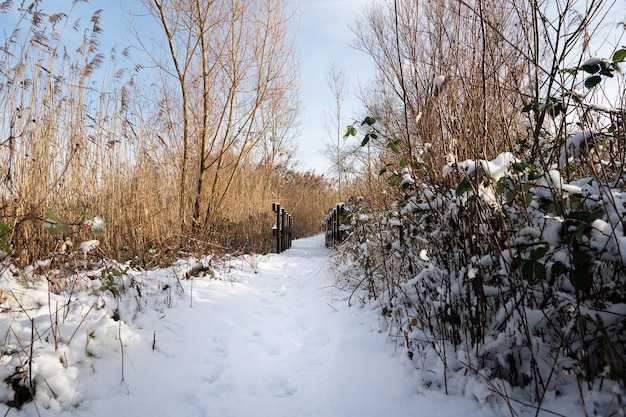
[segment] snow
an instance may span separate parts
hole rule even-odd
[[[437,75],[433,80],[433,93],[436,94],[440,91],[446,81],[446,76],[444,75]]]
[[[484,171],[488,177],[495,181],[497,181],[505,176],[511,164],[517,160],[514,155],[510,152],[505,152],[497,156],[493,161],[480,160],[481,165]]]
[[[105,223],[104,219],[101,216],[97,215],[92,219],[89,219],[85,221],[85,225],[86,224],[90,226],[92,231],[101,231],[104,227]]]
[[[513,154],[509,152],[504,152],[497,156],[494,160],[488,161],[483,159],[473,160],[469,159],[458,163],[457,165],[458,169],[464,171],[468,176],[474,173],[479,167],[483,169],[485,176],[495,181],[497,181],[506,175],[512,163],[518,161]],[[444,169],[444,176],[449,172]]]
[[[90,241],[85,241],[80,244],[80,248],[83,253],[85,258],[89,252],[99,245],[99,241],[97,240],[88,240]]]
[[[560,165],[565,165],[567,162],[569,157],[576,158],[580,158],[585,153],[589,146],[589,144],[593,142],[594,136],[598,134],[598,132],[594,130],[585,130],[576,133],[569,139],[562,149],[559,161]]]
[[[6,268],[0,286],[21,302],[28,311],[41,338],[34,343],[33,373],[37,386],[36,402],[25,403],[20,411],[0,404],[0,414],[12,416],[223,416],[406,416],[410,415],[465,416],[497,416],[488,400],[490,393],[484,383],[467,384],[467,397],[451,397],[423,386],[421,373],[403,352],[394,350],[393,339],[382,329],[377,304],[362,303],[348,308],[348,293],[337,288],[322,234],[311,238],[294,241],[293,248],[280,255],[271,254],[252,260],[248,257],[230,259],[218,273],[220,279],[198,278],[180,281],[187,263],[181,261],[171,268],[147,272],[127,270],[121,298],[115,300],[111,292],[97,290],[100,282],[83,275],[83,291],[51,296],[52,315],[49,310],[47,284],[43,283],[21,288]],[[31,338],[31,320],[25,315],[4,313],[0,321],[0,331],[7,336],[4,348],[29,345]],[[16,356],[26,357],[24,351],[14,355],[2,355],[2,380],[14,371]],[[56,351],[49,324],[58,320]],[[0,395],[5,402],[13,394],[3,385]],[[5,293],[1,306],[8,307],[13,299]]]
[[[587,66],[598,65],[605,62],[611,62],[606,59],[601,57],[589,57],[583,64],[583,66]]]

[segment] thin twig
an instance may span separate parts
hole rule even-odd
[[[91,311],[94,307],[94,305],[92,305],[87,312],[83,317],[80,322],[78,326],[74,331],[68,341],[67,344],[68,345],[70,344],[73,338]]]

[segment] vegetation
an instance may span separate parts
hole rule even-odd
[[[612,21],[615,2],[483,0],[422,2],[397,0],[370,5],[355,24],[356,46],[371,56],[378,71],[370,87],[359,91],[368,117],[347,127],[344,138],[362,146],[357,153],[339,135],[347,75],[333,66],[326,77],[334,98],[329,124],[337,188],[317,174],[299,172],[291,154],[300,108],[297,96],[298,71],[290,29],[294,14],[283,0],[141,0],[143,15],[161,30],[149,39],[136,32],[134,46],[102,50],[101,10],[84,23],[72,15],[84,2],[72,1],[72,10],[45,12],[50,4],[37,0],[24,7],[5,0],[0,9],[13,22],[0,49],[0,168],[0,248],[18,266],[47,274],[49,293],[72,292],[81,281],[72,272],[92,255],[101,274],[93,279],[93,294],[117,298],[127,290],[141,298],[141,290],[127,268],[158,266],[186,254],[267,252],[273,248],[271,202],[275,200],[293,214],[296,237],[319,232],[324,212],[344,197],[350,235],[338,248],[340,279],[353,294],[351,301],[366,302],[362,295],[379,303],[390,333],[422,372],[424,384],[440,386],[448,392],[462,392],[469,377],[488,386],[480,400],[504,401],[515,416],[515,403],[534,404],[539,412],[546,398],[574,386],[586,415],[625,414],[626,238],[625,149],[624,22]],[[4,381],[15,389],[14,407],[35,396],[36,386],[26,371],[28,358]],[[51,329],[59,329],[58,308],[48,302]],[[192,270],[203,272],[209,267],[200,261]],[[32,322],[30,347],[34,345],[35,326]]]
[[[134,45],[102,47],[102,10],[95,11],[88,22],[75,17],[86,2],[72,1],[72,9],[50,13],[55,3],[36,0],[23,7],[9,0],[1,3],[0,11],[14,27],[6,27],[0,55],[1,166],[0,237],[5,252],[11,252],[22,267],[90,237],[88,228],[80,227],[84,213],[101,216],[106,223],[102,233],[108,244],[100,247],[109,257],[121,260],[132,259],[144,265],[161,264],[186,253],[271,251],[271,202],[278,201],[294,215],[297,236],[319,232],[322,215],[333,199],[328,186],[319,175],[297,172],[292,155],[299,108],[297,97],[298,70],[294,61],[293,38],[288,34],[294,17],[282,1],[211,1],[208,7],[201,1],[143,0],[143,19],[152,19],[162,33],[137,34]],[[50,235],[43,226],[50,213],[74,228]]]
[[[369,7],[355,26],[356,45],[373,57],[379,72],[371,89],[360,92],[371,117],[348,126],[345,137],[358,136],[363,146],[376,147],[381,180],[387,182],[386,196],[367,194],[346,204],[352,235],[337,248],[348,275],[339,277],[357,296],[360,288],[379,303],[391,333],[421,371],[425,385],[435,384],[450,392],[462,393],[468,377],[487,385],[482,401],[493,394],[516,414],[516,404],[535,404],[538,413],[546,398],[574,386],[586,415],[624,413],[626,347],[622,333],[626,322],[626,280],[624,246],[624,176],[625,102],[622,67],[626,54],[623,42],[624,22],[612,22],[610,2],[492,2],[488,0],[423,2],[398,0]]]

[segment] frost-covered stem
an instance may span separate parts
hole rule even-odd
[[[69,345],[73,339],[77,332],[80,328],[85,320],[87,318],[91,311],[95,306],[95,304],[92,304],[92,305],[87,312],[82,318],[77,327],[72,334],[68,340],[66,344],[67,345]]]

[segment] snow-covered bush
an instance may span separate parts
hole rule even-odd
[[[418,3],[400,0],[394,7],[378,6],[367,9],[356,31],[360,46],[377,64],[377,76],[362,100],[377,124],[361,123],[366,144],[376,150],[381,172],[397,198],[384,209],[368,207],[371,195],[345,209],[352,213],[351,236],[337,250],[351,281],[379,302],[391,335],[404,348],[427,385],[440,386],[450,392],[473,395],[483,402],[491,395],[507,402],[514,416],[514,404],[526,404],[540,409],[546,399],[565,391],[578,393],[586,415],[624,415],[626,287],[624,228],[626,199],[624,195],[625,115],[622,65],[626,58],[619,24],[612,43],[595,38],[613,11],[609,3],[557,2],[521,6],[519,2]],[[482,381],[490,389],[473,391],[467,380]],[[596,46],[607,58],[588,57]],[[357,136],[356,122],[345,134]],[[467,17],[479,25],[467,25]]]
[[[565,184],[556,170],[540,174],[534,166],[518,162],[509,154],[503,154],[491,161],[465,161],[447,169],[457,170],[461,179],[456,190],[433,190],[425,186],[407,190],[388,212],[370,213],[365,200],[360,199],[345,207],[351,214],[352,236],[338,249],[353,263],[359,266],[359,280],[372,298],[380,302],[391,331],[423,373],[424,383],[444,386],[469,373],[496,378],[513,387],[525,387],[533,400],[540,402],[547,392],[557,392],[565,385],[578,383],[591,388],[602,378],[606,389],[615,389],[622,396],[624,379],[624,352],[623,337],[626,309],[625,242],[622,220],[626,212],[626,194],[619,189],[608,189],[590,177]]]

